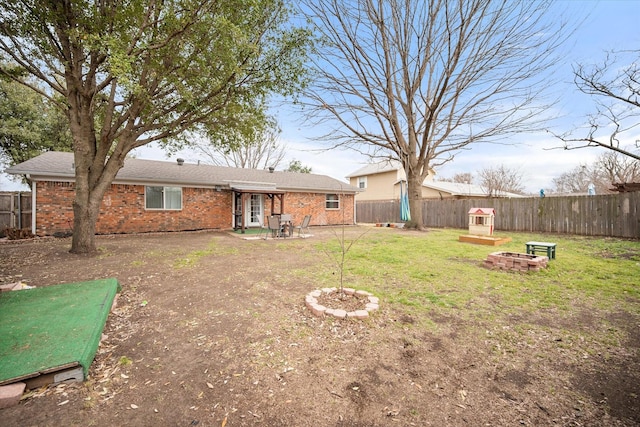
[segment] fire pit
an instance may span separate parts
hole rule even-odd
[[[549,260],[548,256],[538,256],[534,254],[528,254],[509,252],[492,252],[483,263],[483,267],[490,269],[508,270],[525,272],[530,271],[538,271],[542,268],[546,268]]]

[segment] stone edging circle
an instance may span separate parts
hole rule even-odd
[[[329,294],[333,292],[337,292],[338,288],[335,287],[331,288],[324,288],[312,291],[305,296],[305,306],[317,317],[331,316],[342,319],[346,318],[363,319],[369,317],[369,312],[374,311],[379,309],[379,298],[366,291],[360,290],[356,290],[352,288],[343,288],[342,291],[347,295],[353,295],[359,297],[366,297],[366,303],[364,309],[348,312],[345,310],[337,308],[329,308],[319,304],[317,299],[323,294]]]

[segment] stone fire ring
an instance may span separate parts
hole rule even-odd
[[[379,309],[379,299],[372,294],[366,291],[349,288],[343,288],[343,294],[365,298],[366,303],[363,309],[349,312],[345,310],[337,308],[329,308],[319,304],[317,298],[324,294],[328,294],[339,291],[336,287],[331,288],[324,288],[310,292],[305,298],[305,306],[317,317],[331,316],[342,319],[348,318],[359,319],[364,319],[369,317],[369,312],[374,311]]]

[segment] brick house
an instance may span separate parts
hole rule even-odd
[[[292,215],[294,224],[300,224],[305,215],[312,214],[311,225],[355,224],[355,195],[359,189],[327,176],[312,174],[264,170],[235,168],[178,162],[127,159],[104,197],[95,230],[99,234],[216,229],[241,229],[260,226],[271,213],[286,213]],[[39,156],[7,169],[7,173],[26,176],[31,182],[33,203],[31,227],[33,233],[41,236],[70,231],[73,225],[74,173],[73,153],[47,152]]]

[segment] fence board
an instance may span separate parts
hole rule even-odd
[[[496,212],[495,225],[496,230],[509,231],[570,234],[588,236],[603,236],[633,238],[640,238],[640,192],[630,192],[591,196],[511,198],[423,200],[423,219],[425,226],[437,228],[468,228],[468,210],[474,207],[494,208]],[[400,222],[400,204],[398,200],[378,202],[374,201],[363,201],[357,202],[356,222],[365,223]]]
[[[31,208],[32,200],[30,192],[0,192],[0,237],[4,237],[4,228],[29,228],[31,225]]]

